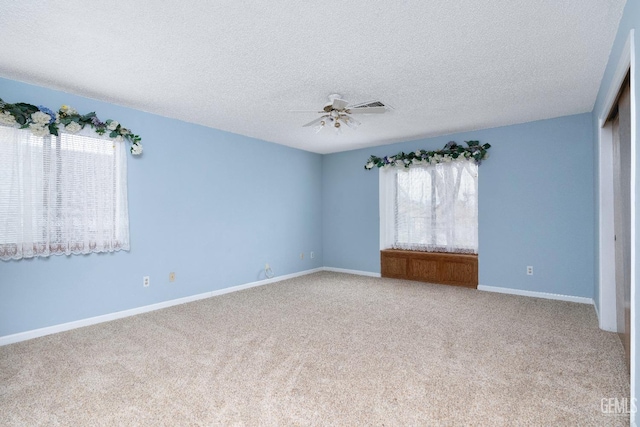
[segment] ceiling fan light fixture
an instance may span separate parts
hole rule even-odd
[[[323,110],[320,117],[302,126],[304,127],[313,126],[317,134],[326,126],[332,126],[337,133],[341,133],[341,128],[345,125],[353,129],[357,129],[361,123],[357,120],[353,118],[351,114],[378,114],[383,113],[388,109],[381,101],[373,101],[361,104],[351,105],[338,94],[333,94],[328,97],[331,102],[324,105]]]
[[[344,123],[348,126],[353,129],[357,129],[360,124],[360,122],[347,115],[344,115],[343,118]]]

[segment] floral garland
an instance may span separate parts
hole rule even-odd
[[[66,105],[61,106],[57,113],[43,106],[36,106],[24,103],[9,104],[0,99],[0,125],[23,128],[29,128],[33,134],[37,136],[58,135],[60,130],[71,133],[77,133],[88,125],[100,135],[108,134],[109,138],[119,141],[127,140],[131,143],[130,152],[134,155],[140,155],[143,150],[140,136],[134,134],[114,120],[109,119],[104,122],[100,121],[94,112],[81,115],[74,109]]]
[[[443,149],[434,151],[418,150],[408,153],[401,152],[393,156],[386,156],[382,158],[372,155],[364,167],[367,171],[376,167],[380,168],[383,167],[387,168],[392,166],[409,168],[412,165],[424,165],[429,164],[434,165],[439,163],[464,160],[473,160],[479,165],[482,160],[490,157],[487,150],[492,146],[487,143],[482,145],[477,141],[465,141],[468,147],[464,147],[453,141],[449,141]]]

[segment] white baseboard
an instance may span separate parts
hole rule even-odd
[[[0,336],[0,346],[6,345],[39,337],[105,322],[131,316],[199,300],[268,284],[277,282],[288,279],[323,271],[323,267],[309,270],[248,283],[190,296],[171,300],[98,316],[23,332],[10,335]]]
[[[135,308],[51,326],[10,335],[0,336],[0,346],[6,345],[69,330],[127,317],[199,300],[285,280],[322,271],[327,271],[373,277],[381,277],[380,273],[330,267],[321,267],[295,273],[257,281],[194,295]],[[566,301],[595,305],[593,299],[589,298],[520,290],[516,289],[479,285],[478,290],[485,291],[533,297]]]
[[[483,291],[500,293],[524,296],[548,299],[566,301],[593,305],[595,306],[593,298],[572,296],[559,294],[540,292],[522,290],[510,288],[495,287],[491,286],[479,285],[477,289]]]
[[[364,276],[375,277],[381,277],[381,274],[379,273],[370,272],[357,270],[346,269],[331,267],[323,267],[322,270],[325,271],[344,273]]]

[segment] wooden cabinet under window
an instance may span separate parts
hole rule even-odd
[[[381,250],[381,277],[405,279],[433,283],[478,288],[478,256],[474,254],[463,254],[439,253],[399,250]]]

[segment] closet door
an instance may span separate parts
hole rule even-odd
[[[631,153],[630,134],[630,87],[628,81],[621,91],[617,107],[618,113],[613,119],[612,127],[613,133],[614,190],[614,215],[616,240],[615,244],[616,274],[616,308],[618,332],[624,347],[628,364],[630,357],[630,267],[631,263],[630,254],[631,235],[630,208]]]

